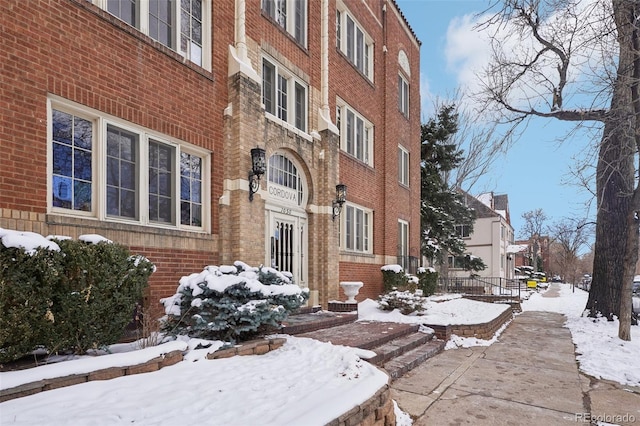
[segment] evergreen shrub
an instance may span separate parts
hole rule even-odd
[[[220,340],[232,343],[249,340],[257,336],[278,330],[282,322],[290,313],[304,304],[309,296],[308,289],[302,289],[293,282],[290,274],[284,274],[272,268],[265,267],[253,268],[241,262],[235,262],[233,266],[208,266],[200,273],[195,273],[181,278],[176,294],[170,298],[162,299],[166,313],[161,330],[172,336],[181,335],[212,340]]]
[[[391,292],[378,296],[378,305],[380,309],[387,311],[391,311],[398,309],[402,314],[407,315],[414,313],[421,314],[425,309],[424,304],[427,300],[425,297],[417,295],[409,291],[391,291]]]
[[[409,277],[405,273],[403,269],[400,265],[384,265],[381,269],[383,277],[384,291],[388,292],[399,289],[405,289],[409,283]]]
[[[39,247],[26,253],[23,248],[7,247],[0,242],[0,333],[0,362],[12,361],[30,353],[38,347],[50,352],[85,353],[88,349],[104,347],[117,342],[122,336],[126,326],[131,320],[136,303],[141,300],[149,278],[154,268],[153,264],[144,258],[132,256],[126,248],[118,244],[103,242],[95,244],[67,239],[54,241],[57,249]]]
[[[438,277],[438,273],[432,268],[424,268],[420,267],[422,268],[418,268],[417,275],[419,282],[418,286],[422,291],[424,296],[428,297],[434,294],[437,289]]]

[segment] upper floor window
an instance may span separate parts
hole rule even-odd
[[[400,112],[406,117],[409,118],[409,84],[407,80],[401,75],[399,75],[398,80],[398,103]]]
[[[98,114],[63,105],[54,105],[51,114],[50,188],[52,210],[62,213],[71,213],[108,220],[122,220],[144,225],[156,224],[184,229],[203,229],[209,204],[204,175],[208,154],[162,136],[152,134],[139,127],[109,119]]]
[[[366,33],[363,28],[347,10],[343,4],[339,3],[336,13],[336,46],[352,63],[356,68],[370,80],[373,81],[373,41]]]
[[[336,112],[336,124],[340,132],[340,141],[341,149],[368,165],[373,166],[373,140],[374,132],[373,125],[367,120],[353,109],[339,100]]]
[[[306,84],[294,77],[289,71],[272,61],[264,58],[262,70],[263,96],[263,102],[266,112],[304,132],[307,131],[308,88]]]
[[[371,246],[373,227],[373,213],[371,210],[347,203],[343,209],[341,216],[341,223],[345,232],[340,231],[341,246],[344,250],[365,253],[372,253],[372,244]]]
[[[470,237],[471,233],[471,227],[468,225],[455,225],[456,233],[459,237],[466,238]]]
[[[405,186],[409,186],[409,153],[403,146],[398,146],[398,169],[399,183]]]
[[[98,5],[104,5],[107,11],[130,25],[135,27],[155,40],[176,51],[197,65],[210,69],[210,60],[207,47],[210,31],[210,0],[107,0],[103,2],[96,0],[92,1]]]
[[[262,11],[271,18],[294,38],[297,42],[306,47],[307,31],[307,0],[262,0]]]

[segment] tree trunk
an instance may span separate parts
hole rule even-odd
[[[629,339],[630,313],[627,305],[631,295],[622,291],[630,288],[638,254],[638,231],[635,217],[636,211],[634,154],[638,135],[637,104],[637,80],[638,68],[637,51],[634,46],[638,41],[635,18],[639,1],[612,0],[620,52],[617,75],[613,90],[610,113],[606,117],[596,173],[596,192],[598,207],[593,272],[593,279],[586,308],[591,316],[603,315],[611,321],[615,316],[620,318],[619,337]]]

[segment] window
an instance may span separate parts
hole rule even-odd
[[[306,132],[307,124],[307,101],[308,92],[307,85],[293,77],[287,70],[273,62],[265,58],[263,61],[262,73],[263,91],[263,102],[266,112],[293,126],[301,131]]]
[[[104,220],[122,220],[144,225],[159,225],[185,229],[202,228],[205,209],[207,201],[202,195],[207,193],[203,173],[209,154],[168,138],[150,134],[144,129],[68,105],[52,105],[51,120],[51,209],[58,213],[95,217]]]
[[[409,118],[409,84],[407,80],[401,75],[399,75],[398,80],[398,94],[399,110],[405,117]]]
[[[296,167],[292,161],[280,154],[274,154],[269,158],[268,167],[268,181],[291,189],[295,191],[297,197],[296,201],[298,205],[302,205],[303,199],[303,185],[301,177],[298,172]]]
[[[471,227],[468,225],[455,225],[456,233],[459,237],[466,238],[470,237],[471,233]]]
[[[372,211],[352,205],[346,204],[340,217],[344,224],[344,232],[340,232],[341,238],[345,239],[341,243],[343,250],[365,253],[371,253],[372,249],[371,245],[372,227]]]
[[[166,46],[176,51],[197,65],[210,69],[210,58],[204,45],[210,33],[209,11],[211,0],[107,0],[103,3],[95,2],[99,4],[105,4],[108,12]],[[202,57],[204,52],[206,58]]]
[[[373,81],[373,40],[367,35],[362,26],[358,24],[354,18],[349,14],[343,4],[339,4],[336,14],[336,46],[362,74],[364,74],[369,80]]]
[[[409,187],[409,153],[406,149],[401,146],[398,146],[398,170],[399,182],[403,185]]]
[[[262,0],[262,10],[267,15],[292,36],[294,37],[297,42],[306,47],[307,23],[307,0]]]
[[[398,256],[404,261],[408,261],[409,249],[409,245],[408,241],[409,235],[409,223],[400,219],[398,222]],[[407,265],[402,265],[405,270]]]
[[[456,269],[464,269],[465,267],[465,256],[448,256],[448,262],[449,268]]]
[[[368,165],[373,166],[373,125],[356,111],[339,100],[336,113],[336,124],[340,132],[340,137],[341,149]]]
[[[94,146],[93,141],[94,137],[93,122],[64,112],[53,110],[52,116],[52,206],[61,208],[88,212],[92,210],[92,188],[94,177],[92,162]]]

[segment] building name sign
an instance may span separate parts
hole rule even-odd
[[[278,185],[268,184],[268,190],[269,196],[273,199],[290,204],[298,205],[299,203],[298,191],[290,188]]]

